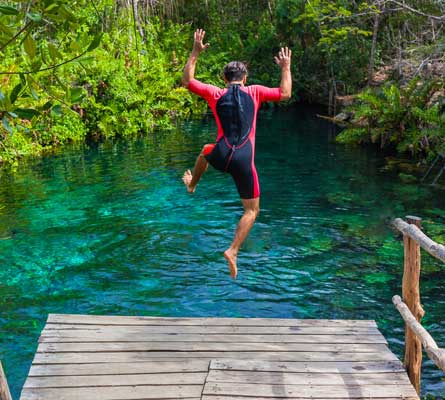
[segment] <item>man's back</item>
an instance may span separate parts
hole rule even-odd
[[[188,89],[206,100],[214,115],[218,129],[216,141],[220,140],[222,136],[229,138],[235,133],[230,128],[240,113],[245,125],[249,125],[250,129],[243,137],[249,137],[254,142],[256,126],[256,116],[262,102],[274,101],[272,102],[280,101],[281,95],[280,88],[270,88],[260,85],[256,85],[246,86],[238,84],[223,88],[208,84],[205,84],[193,78],[188,85]],[[232,144],[238,144],[228,140]],[[238,94],[239,100],[235,99]],[[234,88],[238,87],[239,91]]]

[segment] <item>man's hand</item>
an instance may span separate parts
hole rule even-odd
[[[197,29],[194,34],[194,39],[193,52],[195,52],[200,53],[208,48],[210,44],[209,43],[203,44],[203,40],[205,35],[205,31],[201,29]]]
[[[285,68],[290,68],[291,60],[291,51],[288,47],[284,47],[283,49],[282,47],[278,54],[278,58],[277,56],[274,57],[276,64],[280,66],[282,69]]]
[[[203,44],[203,40],[205,35],[205,31],[201,29],[197,29],[194,34],[194,40],[193,49],[185,67],[183,72],[182,83],[184,87],[188,87],[191,80],[194,79],[195,69],[199,54],[203,51],[207,49],[210,44],[209,43]]]
[[[284,47],[279,51],[278,56],[274,56],[276,64],[280,66],[282,70],[282,76],[280,85],[281,95],[281,100],[286,100],[290,99],[292,92],[292,81],[290,68],[291,62],[291,51],[288,47]]]

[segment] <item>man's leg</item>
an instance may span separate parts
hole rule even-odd
[[[230,271],[231,277],[235,279],[237,275],[237,255],[240,248],[242,244],[247,237],[259,213],[259,198],[252,199],[241,199],[244,207],[244,213],[240,220],[236,230],[235,236],[233,241],[230,247],[224,252],[224,256],[228,262]]]
[[[213,149],[214,145],[205,144],[201,152],[196,159],[194,168],[193,170],[193,175],[190,170],[186,170],[183,175],[182,179],[189,193],[193,193],[194,192],[199,181],[201,177],[208,167],[208,163],[204,156],[204,155],[209,154],[212,149]]]

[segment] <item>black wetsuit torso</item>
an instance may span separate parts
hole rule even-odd
[[[244,86],[237,84],[230,85],[226,88],[219,88],[213,85],[205,84],[193,78],[189,83],[188,88],[205,99],[208,103],[214,114],[218,128],[216,144],[207,144],[204,148],[203,154],[211,165],[217,169],[231,174],[234,180],[241,198],[246,199],[251,199],[259,197],[260,193],[258,176],[254,162],[255,154],[255,146],[256,114],[262,102],[267,101],[279,101],[281,97],[281,92],[279,88],[270,88],[260,85]]]
[[[230,173],[234,179],[241,197],[244,198],[253,198],[255,181],[252,174],[253,156],[253,149],[252,144],[249,140],[249,135],[253,125],[255,114],[255,110],[254,103],[250,95],[240,89],[240,84],[229,85],[227,92],[219,98],[216,104],[216,111],[223,130],[224,134],[219,140],[211,153],[205,157],[212,166],[221,171]]]

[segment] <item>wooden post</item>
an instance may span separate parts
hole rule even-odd
[[[420,251],[420,247],[417,242],[404,234],[404,267],[402,293],[404,301],[415,318],[419,323],[424,314],[424,311],[420,303],[420,296],[419,283],[421,262]],[[405,353],[404,364],[411,382],[418,394],[420,392],[421,365],[422,359],[422,349],[421,342],[409,327],[405,323]],[[413,216],[406,216],[408,224],[414,224],[421,229],[421,219]]]
[[[4,372],[0,361],[0,400],[12,400],[12,399]]]

